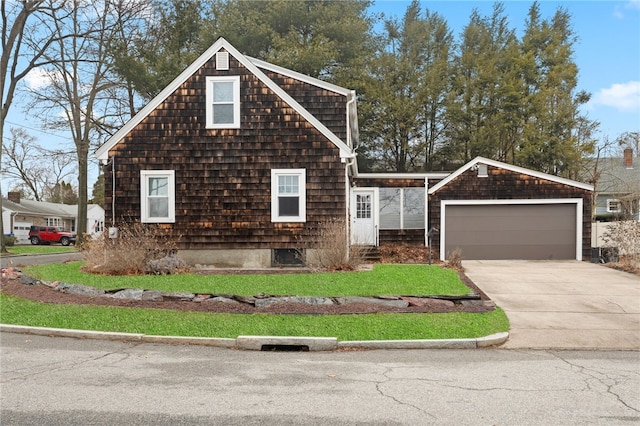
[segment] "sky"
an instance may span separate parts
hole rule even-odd
[[[542,19],[551,19],[560,6],[570,13],[574,32],[578,39],[574,47],[574,60],[579,70],[577,91],[584,90],[592,95],[591,101],[581,110],[591,119],[600,122],[600,137],[614,139],[624,132],[640,130],[640,0],[612,1],[550,1],[541,0],[539,4]],[[452,1],[420,1],[421,5],[444,18],[458,40],[471,15],[472,10],[476,8],[482,16],[491,16],[494,1]],[[509,0],[503,2],[510,26],[517,31],[519,38],[523,34],[528,11],[534,1]],[[397,0],[376,1],[371,10],[401,19],[411,1]]]
[[[565,8],[570,14],[574,32],[578,39],[574,47],[574,59],[579,69],[577,91],[584,90],[592,95],[591,101],[582,110],[589,118],[600,123],[599,138],[615,139],[624,132],[640,130],[640,0],[608,1],[561,1],[541,0],[540,5],[541,19],[551,19],[559,6]],[[421,6],[444,17],[458,41],[474,7],[483,16],[490,16],[495,1],[421,1]],[[9,133],[9,127],[22,127],[29,133],[37,138],[37,143],[48,148],[61,147],[73,148],[73,144],[68,136],[62,132],[43,131],[37,117],[29,116],[24,112],[18,94],[9,114],[5,128],[5,138]],[[503,2],[510,26],[521,36],[532,1],[508,0]],[[370,9],[371,12],[401,19],[411,1],[399,0],[377,0]],[[97,177],[98,163],[92,159],[89,171],[89,193]],[[35,87],[42,82],[42,78],[35,73],[24,83]],[[2,190],[7,190],[5,181]]]

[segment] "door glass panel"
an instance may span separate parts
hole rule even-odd
[[[371,194],[356,194],[356,217],[359,219],[370,219],[372,214],[371,207]]]

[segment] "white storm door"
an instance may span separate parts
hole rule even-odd
[[[357,245],[376,245],[377,240],[376,235],[377,230],[376,225],[375,197],[376,193],[374,189],[358,189],[352,191],[352,222],[351,243]]]

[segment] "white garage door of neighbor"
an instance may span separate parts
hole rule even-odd
[[[18,242],[24,244],[28,243],[28,236],[31,224],[30,222],[19,222],[15,221],[12,231],[14,235],[18,240]]]
[[[473,260],[520,259],[540,260],[555,259],[581,259],[581,252],[577,248],[579,239],[578,218],[582,211],[580,204],[575,202],[547,204],[499,204],[447,205],[443,201],[442,213],[445,223],[441,225],[445,232],[440,236],[444,241],[444,250],[440,250],[442,259],[455,248],[462,249],[462,259]]]

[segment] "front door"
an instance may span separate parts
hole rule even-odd
[[[352,191],[352,221],[351,242],[355,245],[377,245],[376,230],[375,193],[375,189],[356,189]]]

